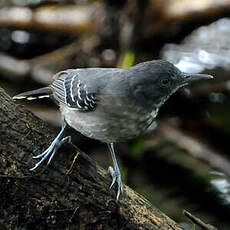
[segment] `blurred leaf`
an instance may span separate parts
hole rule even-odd
[[[146,139],[139,138],[141,139],[139,139],[132,145],[131,150],[131,155],[135,157],[136,158],[140,158],[143,154],[149,147],[149,146],[145,140]]]
[[[134,65],[135,57],[134,53],[130,51],[128,52],[126,52],[124,58],[122,65],[122,68],[127,69],[133,66]]]

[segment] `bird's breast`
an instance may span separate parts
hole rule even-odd
[[[128,140],[137,137],[146,132],[153,122],[157,114],[157,110],[151,113],[147,113],[142,111],[133,111],[121,109],[119,110],[110,110],[101,109],[99,105],[94,111],[88,112],[80,112],[75,110],[71,110],[65,105],[61,105],[60,108],[63,115],[68,125],[84,135],[90,138],[96,139],[106,143],[127,141]]]

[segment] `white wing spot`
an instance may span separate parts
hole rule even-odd
[[[83,107],[79,104],[78,99],[76,102],[78,107],[81,108]]]
[[[70,89],[71,97],[72,101],[76,102],[75,101],[74,88],[74,83],[76,76],[77,75],[74,75],[71,80]]]

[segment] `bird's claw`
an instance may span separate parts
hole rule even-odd
[[[68,137],[63,138],[59,144],[61,145],[65,143],[70,143],[71,141],[71,136],[66,136]]]
[[[70,143],[71,142],[71,138],[72,137],[68,136],[64,138],[62,138],[59,142],[58,140],[54,140],[50,146],[42,153],[38,155],[33,157],[35,159],[41,159],[34,167],[30,169],[30,171],[34,171],[39,168],[40,165],[48,158],[49,158],[47,164],[48,165],[49,165],[58,149],[60,148],[62,144],[66,143]]]
[[[112,182],[110,186],[110,190],[112,188],[116,181],[117,183],[117,194],[116,198],[118,201],[120,196],[123,192],[123,183],[122,183],[120,171],[115,169],[114,171],[113,167],[109,166],[108,171],[112,177]]]

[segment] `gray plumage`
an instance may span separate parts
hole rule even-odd
[[[113,178],[112,186],[116,181],[118,184],[118,189],[117,200],[123,189],[119,169],[117,164],[113,147],[113,143],[118,142],[125,141],[136,137],[155,127],[154,123],[159,109],[172,94],[185,85],[198,80],[212,78],[211,76],[202,74],[187,74],[183,73],[172,64],[163,60],[158,60],[141,63],[127,70],[116,68],[101,68],[71,69],[59,72],[54,77],[54,82],[48,87],[20,94],[14,97],[14,99],[31,98],[50,96],[59,104],[64,122],[86,136],[106,143],[110,146],[110,150],[114,161],[114,169],[109,168]],[[58,138],[51,145],[55,146],[41,154],[36,158],[43,158],[33,169],[37,169],[40,164],[48,157],[50,162],[57,149],[60,144],[64,130],[63,128]]]

